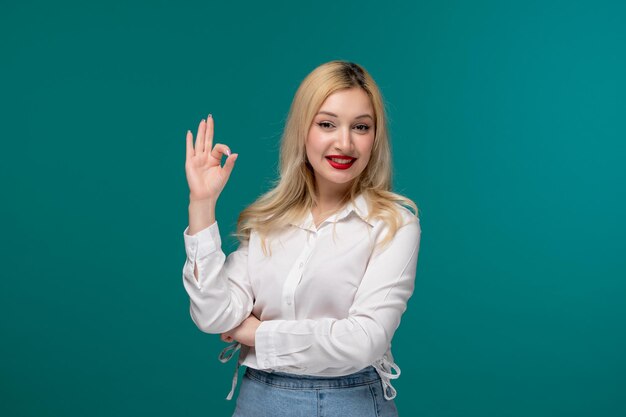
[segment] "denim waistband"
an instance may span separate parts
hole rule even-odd
[[[259,381],[265,381],[267,376],[271,374],[275,376],[284,376],[298,379],[303,381],[315,379],[322,380],[336,380],[340,378],[351,377],[370,377],[377,379],[371,373],[371,368],[373,368],[382,382],[384,390],[384,399],[391,400],[395,398],[397,393],[395,389],[391,384],[391,379],[397,379],[400,375],[401,371],[397,364],[395,364],[390,349],[383,356],[372,365],[352,374],[341,377],[322,377],[303,375],[297,375],[278,372],[273,372],[269,373],[248,367],[247,369],[251,371],[250,375],[254,375]],[[243,348],[239,342],[235,342],[223,349],[219,356],[219,359],[223,364],[230,360],[236,352]],[[234,372],[230,391],[226,398],[227,400],[231,400],[234,394],[237,385],[239,368],[242,362],[241,351]],[[369,382],[361,382],[364,384]]]
[[[246,374],[250,377],[264,383],[281,388],[296,389],[324,389],[341,388],[364,385],[374,382],[379,381],[380,377],[376,370],[373,366],[369,366],[355,373],[343,376],[324,376],[302,375],[292,374],[280,372],[267,372],[247,367]]]

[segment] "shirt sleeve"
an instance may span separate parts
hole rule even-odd
[[[183,283],[190,300],[190,314],[193,321],[200,330],[207,333],[217,334],[229,331],[236,327],[248,317],[252,310],[254,299],[247,268],[248,250],[248,242],[240,244],[237,250],[226,257],[221,248],[221,241],[217,221],[211,225],[193,235],[188,235],[188,226],[183,233],[187,258],[183,267]],[[198,280],[194,275],[194,268],[197,264]]]
[[[263,321],[256,331],[255,340],[255,349],[258,365],[263,369],[288,369],[293,372],[321,372],[328,368],[352,366],[368,366],[383,356],[390,346],[391,340],[400,323],[400,319],[406,308],[407,302],[413,292],[421,232],[418,218],[414,217],[414,220],[400,227],[387,247],[373,254],[354,299],[347,318],[340,319],[330,318],[295,320],[273,320]]]

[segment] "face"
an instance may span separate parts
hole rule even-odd
[[[314,170],[317,187],[320,194],[335,193],[342,193],[346,191],[354,180],[363,172],[369,160],[375,136],[375,128],[374,111],[369,97],[363,89],[358,87],[354,87],[337,91],[329,96],[322,104],[314,118],[306,139],[306,153],[309,161]]]

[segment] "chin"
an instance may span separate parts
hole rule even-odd
[[[352,176],[338,175],[327,175],[329,176],[324,176],[324,179],[329,182],[335,184],[340,185],[344,185],[350,183],[355,180],[358,176],[350,175]]]

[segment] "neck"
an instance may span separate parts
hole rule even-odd
[[[339,206],[343,203],[350,188],[350,184],[334,184],[330,185],[317,183],[316,195],[317,201],[316,208],[318,212],[323,212],[332,211],[339,208]]]

